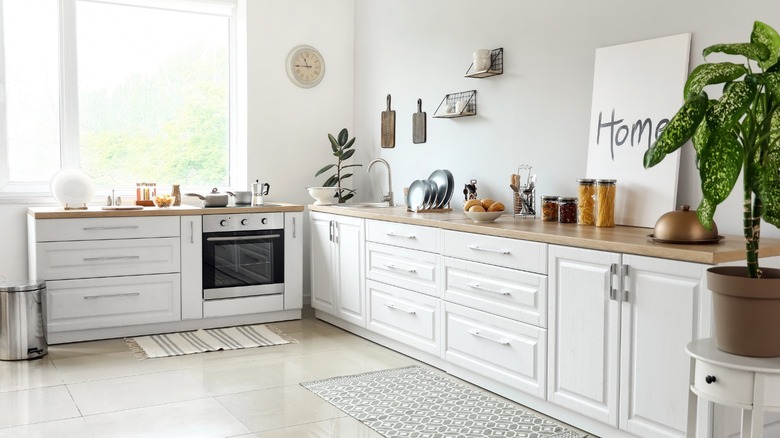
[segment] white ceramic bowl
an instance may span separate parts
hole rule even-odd
[[[308,187],[307,189],[310,196],[315,199],[314,205],[328,205],[332,204],[334,197],[336,193],[336,187]]]
[[[505,211],[485,212],[472,212],[466,211],[463,213],[475,222],[493,222],[498,218],[505,213]]]

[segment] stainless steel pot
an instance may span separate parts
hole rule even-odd
[[[234,203],[237,205],[247,205],[251,204],[252,200],[252,191],[226,191],[229,195],[234,197]]]
[[[219,193],[217,188],[213,188],[211,193],[204,196],[199,194],[193,193],[187,193],[186,196],[193,196],[198,198],[202,200],[204,207],[223,207],[227,206],[229,197],[228,193]]]

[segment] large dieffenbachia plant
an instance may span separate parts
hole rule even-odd
[[[761,219],[780,228],[780,62],[780,34],[768,24],[755,21],[749,43],[717,44],[703,50],[704,59],[713,52],[744,57],[744,63],[717,62],[700,64],[689,75],[684,90],[685,102],[656,141],[644,154],[644,167],[649,168],[657,164],[667,155],[677,150],[690,139],[695,150],[703,198],[697,210],[699,221],[707,228],[711,230],[716,207],[728,197],[742,172],[744,188],[743,215],[748,276],[755,279],[761,276],[758,258]],[[716,100],[711,100],[704,90],[708,85],[722,84],[722,96]]]

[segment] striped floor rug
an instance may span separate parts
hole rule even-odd
[[[213,351],[249,348],[296,343],[296,340],[278,329],[270,325],[250,325],[183,332],[146,336],[126,339],[126,343],[139,359],[143,359],[183,355]]]

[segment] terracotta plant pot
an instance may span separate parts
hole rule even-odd
[[[717,345],[720,350],[737,355],[757,357],[780,357],[780,269],[762,268],[762,279],[747,278],[747,267],[714,267],[707,270],[707,280],[709,289],[713,292],[713,302]]]

